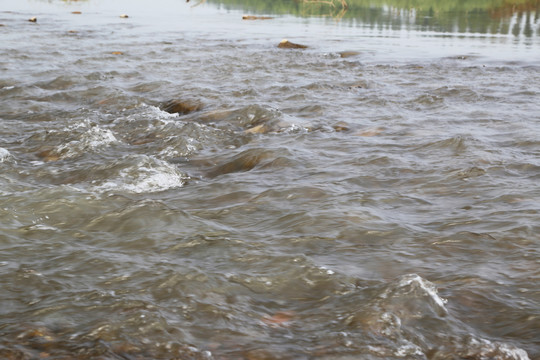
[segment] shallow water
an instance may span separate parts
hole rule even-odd
[[[169,0],[154,1],[151,8],[139,1],[89,2],[4,1],[0,19],[0,210],[0,357],[10,359],[536,359],[540,357],[540,216],[540,44],[537,19],[532,34],[445,33],[413,27],[379,29],[346,20],[279,16],[267,21],[241,21],[242,12],[210,4],[197,6]],[[197,111],[174,115],[163,110],[170,99],[193,105]],[[276,48],[282,38],[310,46],[305,51]]]

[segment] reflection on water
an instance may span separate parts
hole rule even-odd
[[[276,14],[292,14],[304,16],[325,16],[342,19],[352,24],[396,30],[409,30],[451,33],[468,33],[509,35],[529,37],[540,36],[540,0],[531,0],[507,2],[502,0],[496,1],[437,1],[433,0],[419,1],[379,0],[349,0],[345,1],[337,0],[328,1],[324,0],[285,0],[278,1],[262,0],[208,0],[214,3],[223,5],[228,8],[242,9],[259,13]]]

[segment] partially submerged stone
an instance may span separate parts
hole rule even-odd
[[[278,48],[291,49],[304,49],[308,47],[305,45],[298,44],[294,43],[291,42],[286,39],[284,39],[278,44]]]
[[[30,22],[37,22],[37,18],[35,17],[31,17],[31,18],[27,20]]]
[[[273,17],[263,16],[244,15],[243,15],[242,19],[245,20],[264,20],[273,19]]]
[[[123,52],[119,51],[114,51],[110,54],[117,55],[123,55]]]
[[[121,13],[120,18],[128,18],[130,17],[126,14],[122,14]]]
[[[82,12],[80,11],[72,11],[72,14],[82,14]]]
[[[201,102],[194,100],[171,100],[160,106],[161,110],[165,111],[172,114],[177,113],[182,115],[191,113],[197,111],[201,110],[203,108],[203,104]]]
[[[361,53],[360,52],[354,51],[344,51],[337,53],[339,54],[341,58],[345,58],[357,56]]]

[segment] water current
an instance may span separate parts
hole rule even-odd
[[[182,1],[75,1],[1,0],[0,17],[0,359],[540,359],[540,28],[537,12],[510,14],[506,30],[494,33],[452,32],[409,26],[374,26],[349,19],[279,15],[267,20],[242,20],[243,11],[207,2],[195,7]],[[305,50],[277,48],[282,38],[308,46]],[[529,32],[511,31],[526,22]]]

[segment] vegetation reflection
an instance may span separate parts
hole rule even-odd
[[[336,18],[371,26],[397,30],[405,28],[426,31],[431,31],[453,33],[467,33],[498,34],[531,37],[540,35],[540,0],[449,0],[445,1],[431,0],[207,0],[213,3],[218,3],[227,8],[236,9],[262,14],[289,14],[299,16],[319,16]]]

